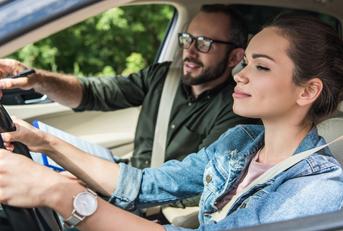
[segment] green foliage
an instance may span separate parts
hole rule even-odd
[[[72,73],[81,76],[108,76],[116,74],[126,74],[140,70],[153,62],[156,53],[160,45],[173,14],[173,7],[165,5],[144,5],[140,6],[130,6],[111,9],[98,16],[88,19],[83,22],[40,41],[36,43],[28,45],[10,56],[11,57],[22,61],[29,66],[68,73]]]

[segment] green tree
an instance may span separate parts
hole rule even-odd
[[[94,17],[33,44],[28,45],[10,56],[12,58],[18,59],[30,66],[56,71],[75,74],[81,76],[108,76],[116,74],[126,74],[137,71],[152,63],[162,40],[169,23],[173,15],[173,7],[166,5],[144,5],[140,6],[130,6],[119,8],[115,8],[107,11],[98,16]]]

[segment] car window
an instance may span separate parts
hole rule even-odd
[[[173,15],[174,11],[173,7],[166,5],[141,5],[137,6],[128,6],[111,9],[97,16],[90,18],[83,22],[55,34],[38,42],[26,46],[13,54],[9,55],[10,58],[18,59],[30,66],[56,71],[61,71],[67,73],[71,73],[80,76],[107,76],[123,74],[125,75],[139,70],[154,62],[156,54],[167,30]]]
[[[341,31],[341,26],[340,21],[332,16],[317,12],[307,11],[303,10],[286,8],[278,7],[265,6],[255,5],[250,5],[236,4],[231,6],[239,11],[245,19],[247,23],[247,29],[249,34],[252,35],[256,34],[260,30],[262,25],[271,21],[274,17],[283,12],[299,12],[311,15],[317,17],[321,20],[332,26],[338,33]]]
[[[151,5],[140,5],[119,7],[108,10],[102,14],[98,15],[32,44],[30,44],[6,57],[19,60],[29,66],[53,71],[73,74],[79,76],[90,77],[88,76],[102,77],[120,75],[126,75],[140,70],[158,59],[159,52],[175,12],[173,7],[169,5],[162,5],[155,4]],[[1,99],[1,103],[5,105],[13,105],[47,103],[51,101],[32,90],[24,90],[14,89],[12,90],[6,90],[4,95]]]

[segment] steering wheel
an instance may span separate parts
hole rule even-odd
[[[61,231],[62,227],[59,221],[57,214],[53,210],[46,208],[22,208],[14,207],[6,205],[2,205],[2,206],[7,217],[9,223],[13,231]],[[16,129],[14,124],[4,107],[0,103],[0,133],[5,132],[15,131]],[[29,158],[32,159],[28,149],[24,144],[18,142],[14,142],[14,153],[24,155]],[[3,148],[3,142],[0,135],[0,147]]]

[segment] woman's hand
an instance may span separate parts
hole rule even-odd
[[[12,117],[12,119],[16,127],[16,131],[4,133],[1,134],[5,146],[7,150],[13,151],[13,146],[12,142],[18,141],[19,142],[24,143],[27,147],[28,145],[29,150],[36,152],[44,152],[48,150],[49,144],[48,140],[46,139],[50,136],[48,134],[32,126],[28,123],[22,120]]]
[[[20,207],[27,207],[50,206],[48,197],[51,197],[54,187],[63,183],[71,181],[71,180],[49,169],[34,162],[28,158],[22,155],[16,154],[4,149],[0,149],[0,202],[8,205]]]

